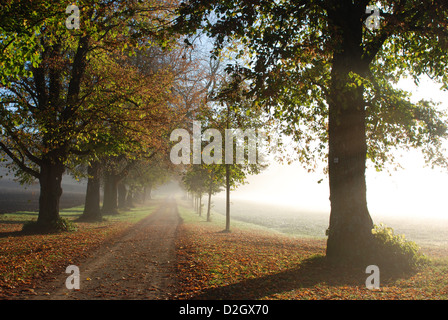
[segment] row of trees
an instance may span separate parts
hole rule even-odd
[[[272,121],[280,125],[281,132],[295,138],[297,155],[302,163],[313,166],[322,160],[329,175],[331,209],[327,256],[336,260],[358,260],[366,257],[371,243],[373,222],[367,209],[365,171],[368,160],[380,170],[389,162],[394,162],[392,155],[397,146],[421,148],[430,163],[446,166],[446,156],[441,144],[447,136],[446,116],[430,101],[411,102],[408,93],[393,86],[404,75],[412,76],[416,80],[427,74],[447,88],[446,66],[448,10],[445,0],[358,0],[239,1],[193,0],[178,3],[169,0],[131,1],[84,0],[76,2],[80,12],[80,29],[66,29],[66,5],[46,0],[27,2],[8,0],[2,2],[0,10],[0,149],[3,156],[12,161],[12,167],[24,182],[37,178],[41,187],[38,225],[48,226],[59,219],[58,203],[61,193],[61,178],[66,169],[88,164],[92,182],[101,163],[105,182],[105,200],[119,194],[115,190],[131,169],[165,158],[171,145],[170,134],[174,128],[191,128],[192,120],[200,120],[205,128],[214,128],[221,132],[231,128],[273,128]],[[261,167],[222,163],[206,165],[179,166],[184,172],[186,189],[199,195],[215,188],[226,186],[228,205],[230,189],[249,173],[257,173]],[[216,60],[203,59],[194,49],[199,41],[198,32],[203,32],[214,41],[211,55],[219,60],[224,53],[232,57],[225,68],[227,76],[218,77]],[[365,26],[372,4],[377,6],[381,19],[377,29]],[[188,35],[184,46],[179,35]]]
[[[224,231],[230,232],[230,191],[235,189],[240,185],[246,183],[248,176],[259,174],[268,166],[267,155],[277,145],[270,141],[274,135],[274,122],[267,117],[263,109],[252,104],[252,100],[248,99],[248,86],[241,78],[223,76],[207,95],[207,102],[196,119],[201,122],[201,146],[202,154],[210,155],[212,163],[193,164],[186,168],[182,182],[187,192],[191,194],[195,202],[199,215],[202,213],[202,198],[205,193],[208,197],[207,221],[210,221],[211,199],[214,194],[226,190],[226,223]],[[234,139],[235,130],[241,134],[240,139]],[[207,135],[212,128],[220,139],[212,134]],[[238,152],[242,153],[238,159]]]
[[[151,199],[151,191],[155,188],[168,181],[175,169],[159,154],[148,159],[137,159],[129,160],[123,155],[116,157],[108,157],[104,158],[100,161],[93,161],[89,163],[87,170],[87,183],[86,196],[83,215],[80,218],[81,221],[101,221],[103,215],[113,215],[118,214],[120,209],[133,207],[136,201],[143,204],[146,200]],[[101,208],[100,193],[101,183],[103,186],[103,199]]]
[[[185,79],[193,71],[198,74],[197,61],[188,56],[192,48],[186,48],[178,35],[166,31],[174,18],[175,1],[99,1],[88,0],[76,2],[80,13],[79,29],[66,28],[66,4],[49,1],[35,1],[28,3],[20,1],[2,2],[0,17],[0,84],[0,153],[18,179],[26,183],[37,179],[40,185],[39,213],[36,227],[40,230],[52,229],[59,220],[59,200],[63,191],[61,186],[62,176],[68,170],[78,177],[84,173],[88,178],[85,211],[82,218],[86,220],[101,219],[101,213],[114,214],[119,206],[132,201],[132,196],[138,191],[165,179],[171,168],[167,155],[170,147],[169,133],[183,124],[200,102],[200,90],[188,84]],[[100,179],[103,179],[104,193],[102,211],[100,207]]]
[[[37,230],[51,230],[59,220],[59,200],[63,191],[61,185],[63,174],[69,172],[74,176],[87,178],[85,209],[81,219],[85,221],[101,220],[103,214],[116,214],[120,207],[132,205],[133,197],[137,194],[145,196],[151,187],[183,172],[185,176],[184,182],[197,181],[186,188],[197,194],[203,194],[202,188],[206,188],[209,194],[217,192],[223,184],[229,189],[244,181],[246,174],[259,172],[260,166],[228,165],[173,166],[168,156],[171,148],[170,133],[177,128],[191,129],[192,120],[201,121],[205,127],[219,129],[261,127],[260,110],[252,110],[241,81],[229,80],[220,66],[220,60],[211,60],[210,55],[192,46],[186,46],[180,34],[170,29],[178,3],[167,1],[120,1],[116,2],[87,0],[76,3],[79,10],[79,28],[67,28],[66,20],[72,18],[65,11],[66,5],[39,0],[31,5],[12,0],[1,6],[1,61],[0,123],[1,127],[0,152],[8,166],[24,184],[38,179],[40,186],[39,210]],[[205,170],[211,181],[198,179],[198,173]],[[100,185],[104,190],[102,207],[100,207]]]
[[[446,154],[441,144],[447,138],[447,124],[445,115],[430,101],[411,102],[409,93],[393,86],[402,76],[411,76],[417,83],[421,76],[427,75],[447,89],[447,59],[448,11],[447,2],[440,0],[314,0],[280,1],[259,0],[249,1],[192,0],[182,2],[175,27],[186,34],[205,33],[215,41],[214,53],[219,54],[231,48],[238,57],[226,69],[249,84],[249,92],[253,105],[263,105],[283,126],[283,132],[297,140],[296,150],[302,163],[313,166],[320,161],[326,163],[325,168],[329,175],[331,210],[326,257],[336,261],[360,261],[368,257],[371,251],[373,222],[367,209],[365,170],[368,160],[379,170],[389,163],[395,163],[393,152],[399,147],[421,149],[429,163],[447,167]],[[378,29],[365,25],[374,5],[379,13]]]

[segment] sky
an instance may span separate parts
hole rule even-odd
[[[398,171],[378,172],[373,169],[366,170],[367,198],[369,210],[372,216],[410,216],[420,218],[437,218],[448,219],[448,172],[441,169],[432,169],[425,166],[422,155],[416,150],[405,153],[400,163],[404,168]],[[259,175],[249,177],[247,184],[240,187],[231,194],[231,199],[245,199],[260,202],[278,203],[282,205],[293,206],[299,209],[329,212],[330,208],[328,178],[321,172],[309,173],[301,167],[300,163],[294,163],[290,165],[275,163],[271,163],[269,167]],[[398,85],[413,92],[412,99],[418,100],[422,98],[431,99],[435,102],[441,102],[440,108],[448,108],[448,92],[439,91],[439,86],[426,79],[421,81],[419,87],[415,87],[411,80],[404,80]],[[323,178],[322,183],[316,183]]]

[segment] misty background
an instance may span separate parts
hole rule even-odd
[[[396,158],[402,168],[388,167],[388,171],[378,172],[372,167],[366,169],[367,198],[369,211],[375,224],[383,223],[422,246],[431,245],[443,247],[448,245],[448,168],[427,168],[422,154],[414,150],[401,152]],[[273,162],[261,174],[249,177],[248,183],[231,192],[231,218],[267,226],[286,233],[321,238],[325,238],[325,231],[328,226],[330,209],[328,178],[322,172],[321,168],[312,173],[307,172],[300,163],[283,164]],[[440,90],[440,86],[427,79],[423,79],[417,87],[411,79],[406,79],[397,84],[402,88],[412,91],[412,100],[426,99],[440,102],[439,109],[448,110],[448,92]],[[225,215],[225,192],[221,192],[212,200],[215,211]]]
[[[415,151],[405,151],[397,158],[403,168],[396,171],[390,166],[388,171],[378,172],[373,168],[368,168],[366,172],[368,208],[375,224],[383,223],[422,246],[429,245],[448,248],[448,170],[439,168],[434,169],[426,167],[422,155]],[[267,169],[256,175],[248,177],[248,182],[231,192],[231,218],[264,226],[283,233],[316,238],[325,238],[325,232],[329,223],[330,207],[328,179],[320,167],[311,174],[297,162],[288,165],[272,161]],[[34,211],[38,209],[39,188],[38,184],[23,186],[16,182],[4,167],[0,167],[0,213],[19,211]],[[423,98],[441,102],[440,109],[446,109],[448,105],[448,93],[440,91],[438,86],[427,79],[422,81],[418,87],[410,80],[405,80],[399,85],[407,89],[412,88],[413,98],[417,100]],[[61,199],[61,208],[83,205],[86,185],[86,180],[77,181],[68,175],[64,175],[62,184],[63,192]],[[225,191],[212,197],[212,207],[215,214],[225,214]],[[174,181],[153,191],[154,195],[166,195],[174,192],[180,195],[181,189]],[[203,201],[205,209],[208,202],[205,195]]]

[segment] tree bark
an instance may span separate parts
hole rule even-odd
[[[91,221],[102,221],[102,216],[100,206],[100,177],[101,165],[97,160],[88,165],[88,179],[86,191],[85,204],[83,215],[80,218],[80,220]]]
[[[127,194],[126,201],[126,206],[130,208],[134,207],[135,190],[134,190],[131,188],[129,188],[129,190]]]
[[[52,228],[56,222],[60,219],[59,210],[59,202],[63,191],[61,186],[62,176],[65,170],[63,163],[57,160],[43,160],[40,167],[41,171],[39,181],[40,185],[39,212],[37,223],[38,227],[43,230]]]
[[[127,196],[129,196],[128,193],[130,193],[130,189],[129,192],[126,188],[125,184],[121,182],[120,181],[117,185],[118,199],[118,208],[125,208],[127,205]]]
[[[152,200],[152,194],[151,196],[152,188],[152,183],[147,183],[143,188],[143,192],[142,199],[143,203],[146,203],[147,200]]]
[[[113,215],[118,214],[118,181],[117,176],[110,172],[106,172],[104,179],[104,191],[103,202],[102,213],[108,215]]]
[[[341,262],[348,262],[361,261],[367,257],[371,246],[373,223],[367,207],[365,171],[367,147],[366,143],[365,114],[365,105],[363,97],[364,87],[350,79],[350,73],[365,76],[368,71],[368,66],[362,60],[362,25],[346,25],[338,36],[342,37],[341,47],[334,52],[329,99],[329,153],[328,157],[331,210],[326,255],[331,260]],[[356,21],[356,17],[344,16],[348,20]]]

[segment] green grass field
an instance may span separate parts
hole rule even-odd
[[[231,205],[231,218],[232,222],[241,221],[268,228],[285,234],[316,239],[326,239],[325,231],[328,227],[329,217],[329,213],[303,211],[290,207],[278,205],[257,203],[251,201],[237,200],[232,200]],[[394,229],[397,234],[403,234],[406,238],[415,242],[423,248],[430,250],[438,250],[445,251],[448,255],[448,219],[430,219],[410,217],[394,217],[371,214],[375,224],[383,223]],[[213,219],[221,219],[225,212],[225,205],[223,199],[218,198],[213,200]]]

